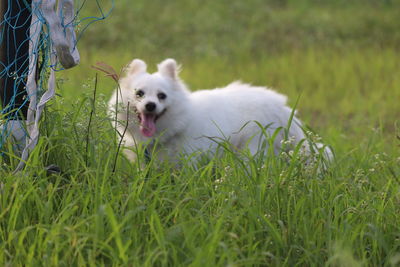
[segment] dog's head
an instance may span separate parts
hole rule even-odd
[[[121,82],[121,86],[130,91],[129,100],[131,107],[135,112],[140,125],[139,128],[142,135],[146,137],[152,137],[158,129],[157,125],[163,118],[180,100],[180,94],[187,92],[178,76],[179,68],[174,59],[166,59],[158,65],[158,72],[151,74],[147,73],[147,66],[145,62],[139,59],[134,59],[128,66],[126,70],[126,76]]]

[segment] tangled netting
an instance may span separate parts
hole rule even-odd
[[[90,24],[97,21],[105,19],[111,11],[115,0],[0,0],[1,29],[0,38],[0,98],[1,102],[0,125],[0,154],[6,141],[14,138],[14,144],[22,159],[16,170],[22,169],[30,153],[37,143],[39,134],[38,124],[45,104],[55,95],[55,72],[73,67],[79,63],[79,56],[77,44],[81,36]],[[95,15],[83,17],[82,13],[87,5]],[[104,5],[108,5],[105,11]]]

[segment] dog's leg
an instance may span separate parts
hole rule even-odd
[[[135,141],[134,137],[127,131],[126,126],[124,126],[119,123],[117,123],[117,128],[116,130],[118,134],[117,135],[117,141],[126,157],[131,161],[136,161],[137,155],[137,144]]]

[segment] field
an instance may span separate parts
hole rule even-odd
[[[81,66],[58,73],[58,96],[47,107],[41,126],[42,135],[23,172],[14,175],[12,171],[18,161],[16,157],[7,153],[0,159],[0,266],[308,266],[400,266],[400,1],[390,1],[246,0],[162,1],[118,0],[107,19],[92,24],[82,33],[80,41]],[[318,174],[317,167],[308,167],[295,155],[270,156],[266,158],[253,158],[245,154],[240,157],[228,151],[194,167],[188,158],[182,158],[182,169],[152,161],[143,167],[142,162],[130,163],[119,153],[113,129],[105,114],[105,105],[115,87],[114,81],[90,67],[98,62],[105,62],[118,71],[133,58],[142,58],[153,71],[161,60],[171,56],[182,64],[182,78],[192,90],[222,86],[236,80],[268,86],[288,95],[290,105],[299,109],[299,116],[314,133],[310,138],[321,139],[333,148],[336,158],[326,171]],[[95,1],[79,1],[85,4],[79,17],[101,16]],[[99,1],[105,12],[111,7],[110,1]],[[61,173],[45,168],[52,164],[57,165]]]

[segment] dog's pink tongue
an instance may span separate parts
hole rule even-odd
[[[151,137],[155,134],[156,130],[155,121],[156,115],[152,114],[140,113],[141,121],[140,130],[143,135],[147,137]]]

